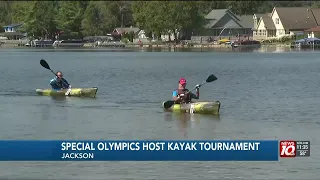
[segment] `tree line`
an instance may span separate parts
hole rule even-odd
[[[204,17],[213,9],[229,9],[236,14],[240,15],[271,12],[274,7],[300,7],[305,6],[320,7],[320,2],[314,1],[240,1],[235,1],[0,1],[0,27],[3,32],[3,26],[14,23],[24,23],[22,30],[28,33],[28,35],[36,37],[45,37],[53,39],[59,32],[68,37],[101,36],[111,33],[114,28],[131,26],[138,27],[145,30],[150,38],[152,33],[158,37],[163,33],[174,32],[183,30],[188,35],[199,32],[203,29],[206,22]]]

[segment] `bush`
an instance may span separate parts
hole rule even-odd
[[[315,32],[317,33],[314,33],[314,37],[319,38],[320,38],[320,33],[319,32]]]
[[[294,41],[296,41],[294,40],[299,38],[296,37],[295,39],[295,36],[283,36],[283,37],[276,39],[277,38],[273,39],[270,39],[262,41],[262,43],[266,44],[273,43],[290,43]]]
[[[129,41],[129,39],[127,38],[122,38],[121,41],[122,42],[127,44]]]

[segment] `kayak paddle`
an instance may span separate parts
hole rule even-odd
[[[48,63],[43,59],[41,59],[40,62],[41,66],[42,66],[47,69],[51,71],[51,72],[57,76],[55,72],[52,70],[51,69]],[[69,94],[71,91],[71,89],[68,89],[66,93],[65,94],[65,95],[69,95]],[[67,84],[62,78],[62,82],[66,84],[67,86]]]
[[[212,74],[205,80],[207,81],[205,81],[198,86],[200,87],[205,84],[208,83],[212,82],[218,79],[217,78],[217,77]],[[171,100],[167,101],[163,104],[163,105],[165,109],[167,109],[171,107],[173,104],[174,106],[175,101]],[[196,89],[196,87],[191,90],[192,91],[187,92],[187,94],[191,92]]]

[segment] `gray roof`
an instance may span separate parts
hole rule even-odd
[[[265,23],[265,28],[268,29],[272,30],[276,29],[276,28],[272,19],[269,15],[269,12],[268,14],[264,14],[261,18],[259,22],[260,24],[263,19],[264,25]]]
[[[255,15],[257,19],[259,19],[266,14],[253,14]]]
[[[2,27],[15,27],[23,25],[22,23],[15,23],[17,24],[12,24],[5,26]]]
[[[311,10],[314,17],[318,26],[320,26],[320,8],[312,8]]]
[[[208,28],[210,28],[214,26],[227,14],[232,17],[236,18],[236,16],[228,9],[215,9],[210,12],[210,13],[205,16],[205,20],[206,19],[208,20],[208,24],[205,26]]]
[[[17,32],[4,32],[3,35],[7,37],[10,36],[25,36],[26,34],[27,33]]]
[[[215,20],[219,20],[220,19],[227,13],[228,13],[229,10],[227,9],[214,9],[208,13],[205,17],[205,19]]]
[[[243,16],[238,16],[240,20],[239,22],[243,28],[254,28],[254,26],[253,15],[241,15]]]
[[[225,23],[229,23],[227,22],[222,22],[228,19],[227,16],[228,16],[236,23],[238,27],[247,28],[248,28],[252,29],[254,26],[253,15],[246,15],[238,16],[231,12],[231,10],[227,9],[215,9],[205,16],[205,19],[207,19],[208,23],[206,26],[208,28],[213,28],[211,27],[220,28],[224,27]],[[233,27],[228,27],[231,28]]]
[[[129,27],[125,28],[117,28],[115,29],[119,34],[132,32],[136,33],[141,29],[134,27]]]
[[[306,29],[317,26],[316,20],[315,19],[311,11],[306,7],[285,7],[277,8],[278,7],[275,8],[280,18],[280,20],[284,28],[287,29],[293,30],[296,29]]]

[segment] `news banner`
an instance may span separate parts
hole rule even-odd
[[[0,161],[278,161],[280,157],[287,158],[302,157],[306,157],[310,156],[310,141],[299,141],[287,140],[283,141],[271,140],[202,140],[193,141],[191,140],[185,141],[159,141],[155,140],[151,141],[110,141],[95,141],[51,140],[46,141],[42,140],[2,140],[0,143]]]

